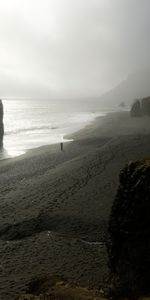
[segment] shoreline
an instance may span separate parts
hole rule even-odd
[[[5,161],[5,162],[14,160],[15,161],[29,157],[33,155],[33,156],[35,155],[43,152],[43,153],[48,150],[51,152],[54,152],[59,150],[60,148],[60,141],[59,143],[42,145],[37,147],[25,150],[24,150],[25,152],[19,155],[15,156],[11,156],[4,158],[0,159],[0,164]],[[86,131],[86,128],[92,128],[94,125],[94,123],[101,119],[105,118],[108,115],[112,113],[106,113],[106,115],[102,116],[97,116],[91,121],[83,127],[80,129],[69,134],[63,136],[63,137],[65,140],[63,141],[64,145],[64,146],[70,143],[75,141],[76,136],[80,135],[80,132],[85,131]],[[112,112],[113,115],[116,112]],[[8,151],[4,148],[4,151]]]
[[[3,258],[0,267],[0,299],[5,300],[14,300],[27,290],[28,285],[36,278],[48,275],[58,275],[77,285],[89,288],[107,288],[109,272],[107,262],[107,255],[105,243],[107,239],[107,225],[112,202],[115,196],[118,185],[118,177],[120,171],[128,161],[148,157],[150,152],[150,118],[130,118],[129,113],[123,112],[121,113],[112,113],[103,118],[97,118],[95,122],[74,134],[74,141],[67,144],[63,152],[55,146],[43,146],[17,158],[0,162],[0,211],[0,254]]]
[[[65,146],[66,145],[76,141],[76,139],[85,139],[89,134],[94,136],[94,129],[98,127],[104,123],[104,121],[105,119],[107,123],[107,117],[120,114],[120,113],[127,114],[128,114],[128,111],[117,112],[115,111],[113,112],[107,112],[105,115],[101,116],[95,116],[95,118],[83,127],[80,129],[74,132],[63,136],[63,138],[69,140],[63,142]],[[59,144],[60,146],[60,141],[59,143],[42,145],[37,147],[25,150],[23,151],[26,151],[22,154],[15,156],[11,156],[1,159],[0,160],[0,164],[5,161],[8,162],[12,160],[16,161],[21,159],[24,158],[30,157],[30,156],[38,154],[43,153],[48,150],[50,150],[50,152],[54,152],[59,150],[60,149]],[[4,147],[4,151],[6,150]]]
[[[46,134],[44,140],[40,138],[34,143],[34,136],[32,142],[29,146],[25,141],[25,144],[19,145],[15,147],[14,148],[14,136],[13,139],[13,144],[11,148],[11,142],[8,142],[8,138],[7,132],[6,130],[6,135],[4,135],[4,147],[1,152],[0,155],[0,160],[6,159],[9,158],[14,158],[23,155],[29,151],[35,149],[37,149],[44,146],[51,145],[59,144],[62,140],[65,143],[70,141],[66,138],[67,135],[71,135],[86,127],[88,125],[93,123],[97,117],[98,116],[102,116],[107,114],[104,112],[83,112],[83,114],[87,115],[85,119],[80,121],[76,120],[76,123],[72,121],[72,125],[70,122],[70,127],[68,122],[68,127],[64,128],[64,129],[60,127],[56,127],[56,131],[50,132],[48,136],[48,134]],[[18,140],[20,136],[16,134],[16,138],[15,139]],[[61,133],[61,131],[65,131],[68,133]],[[9,139],[10,140],[12,139],[11,135],[10,134]],[[76,113],[75,115],[77,119],[78,114]],[[31,138],[29,134],[29,142]],[[38,138],[35,134],[35,138],[37,139]],[[21,142],[23,137],[21,135]],[[7,136],[7,141],[5,140],[6,138]],[[26,140],[26,136],[25,134],[25,138]],[[69,118],[68,121],[69,123]]]

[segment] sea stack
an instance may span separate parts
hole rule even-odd
[[[131,108],[130,115],[131,113],[131,117],[140,117],[141,115],[141,107],[140,100],[135,100]]]
[[[145,97],[147,98],[143,98],[141,102],[141,106],[143,115],[149,115],[150,117],[150,97]]]
[[[3,110],[3,104],[1,99],[0,101],[0,148],[4,147],[3,146],[3,140],[4,132],[3,117],[3,113],[4,115]]]

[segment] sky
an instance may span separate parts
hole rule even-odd
[[[97,97],[108,91],[119,83],[131,73],[149,66],[150,62],[150,0],[12,0],[0,0],[0,98],[12,97],[55,98],[76,98]]]

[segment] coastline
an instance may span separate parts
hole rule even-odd
[[[73,133],[83,128],[88,124],[92,123],[98,115],[100,116],[106,114],[103,112],[83,112],[79,113],[75,112],[76,113],[66,113],[66,115],[62,114],[59,118],[59,114],[54,117],[50,115],[51,119],[51,123],[47,118],[46,121],[46,125],[43,125],[44,121],[44,115],[43,117],[43,121],[39,118],[38,123],[42,125],[37,125],[37,119],[36,121],[33,113],[33,121],[30,120],[29,124],[24,128],[18,128],[18,124],[19,120],[17,122],[17,126],[13,125],[14,126],[11,130],[9,125],[8,127],[9,122],[8,118],[9,112],[5,121],[5,126],[4,145],[4,149],[0,153],[0,160],[19,156],[25,154],[29,150],[35,149],[45,145],[51,145],[58,144],[63,141],[64,143],[68,142],[65,136]],[[29,125],[32,121],[35,125],[34,127],[32,123],[30,128]]]
[[[105,119],[107,124],[107,118],[109,118],[109,116],[117,115],[121,113],[125,114],[129,112],[125,111],[119,112],[112,111],[114,112],[108,112],[103,115],[99,116],[95,116],[95,118],[87,124],[78,130],[72,132],[72,133],[64,135],[63,137],[64,141],[64,146],[68,145],[70,143],[75,141],[79,139],[85,139],[85,138],[90,136],[90,135],[94,137],[95,135],[94,130],[105,123]],[[37,155],[46,151],[55,152],[59,152],[60,146],[60,142],[56,143],[43,145],[40,146],[24,150],[23,149],[24,153],[15,156],[11,156],[7,154],[5,158],[0,159],[0,165],[4,163],[1,163],[5,161],[5,162],[16,161],[28,157]],[[4,146],[4,153],[7,152],[7,151]]]
[[[14,156],[7,156],[1,159],[0,160],[0,166],[8,162],[22,160],[22,159],[44,153],[48,151],[51,153],[55,153],[60,151],[60,142],[53,144],[49,144],[43,145],[33,148],[24,150],[24,153]],[[89,128],[93,128],[94,125],[97,120],[99,120],[99,121],[104,118],[111,113],[107,113],[103,116],[95,116],[95,118],[87,124],[78,130],[72,132],[72,133],[64,135],[63,137],[64,141],[63,140],[64,146],[66,146],[70,143],[74,142],[78,135],[78,133],[80,137],[80,132],[87,132],[85,131]],[[4,147],[4,152],[6,151],[7,153],[7,151]],[[114,113],[116,112],[112,112],[112,114]]]
[[[130,160],[142,159],[149,156],[150,150],[150,118],[130,118],[129,113],[122,112],[120,113],[112,113],[103,118],[98,118],[90,125],[70,136],[74,141],[66,144],[62,153],[57,145],[44,146],[33,150],[19,157],[0,162],[1,197],[0,206],[1,213],[0,218],[0,253],[2,257],[0,279],[0,299],[15,300],[21,293],[25,292],[30,282],[36,277],[51,274],[57,274],[78,285],[90,288],[94,287],[99,289],[107,286],[108,276],[107,256],[105,243],[107,239],[107,224],[112,202],[114,198],[118,184],[118,176],[121,168]]]
[[[129,111],[121,111],[117,112],[109,112],[105,114],[107,115],[101,116],[96,116],[94,120],[90,121],[91,122],[83,127],[83,128],[68,135],[68,134],[63,137],[69,140],[64,142],[64,146],[68,145],[82,139],[83,140],[87,138],[92,138],[96,139],[108,137],[106,138],[113,138],[116,136],[123,136],[128,134],[131,135],[135,134],[136,135],[142,135],[144,130],[144,134],[149,134],[149,117],[142,118],[138,118],[138,121],[140,120],[141,127],[137,125],[137,118],[130,118]],[[53,144],[49,144],[25,150],[25,153],[21,154],[17,156],[8,157],[0,160],[0,166],[8,162],[21,160],[29,157],[36,156],[43,154],[46,152],[53,153],[60,153],[60,143]],[[123,124],[123,128],[119,128],[120,122],[125,120],[128,115],[127,124]],[[109,119],[112,121],[109,123]],[[117,120],[115,119],[117,115]],[[113,126],[111,125],[113,121]]]

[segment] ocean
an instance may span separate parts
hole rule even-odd
[[[99,106],[87,101],[71,101],[63,100],[59,101],[57,100],[53,101],[43,100],[3,100],[4,110],[4,128],[5,132],[4,139],[4,150],[0,154],[0,159],[18,156],[25,153],[27,150],[45,145],[58,143],[62,142],[67,142],[65,136],[69,134],[77,131],[85,126],[94,120],[98,116],[104,116],[108,110],[106,109],[100,110]]]

